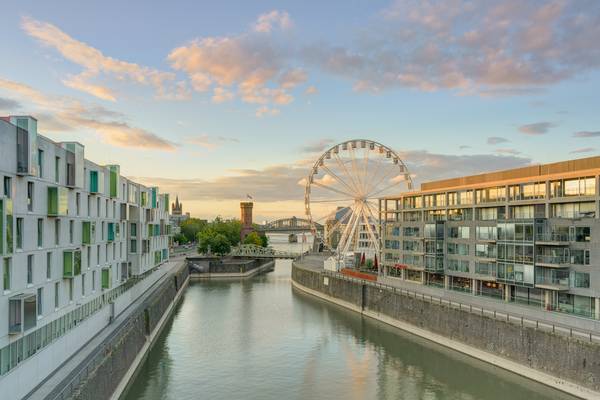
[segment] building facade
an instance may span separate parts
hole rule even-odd
[[[78,329],[77,321],[94,313],[107,304],[107,296],[114,296],[126,290],[132,278],[141,277],[169,259],[170,231],[167,194],[160,194],[157,187],[146,187],[121,176],[118,165],[101,166],[84,158],[84,146],[76,142],[57,143],[37,133],[37,120],[28,116],[12,116],[0,119],[0,177],[3,186],[0,195],[0,250],[2,290],[0,297],[0,379],[45,347],[52,346],[53,342],[70,330]],[[80,345],[92,338],[81,337]]]
[[[600,315],[600,156],[425,183],[421,185],[421,190],[379,200],[382,246],[382,273],[388,276],[447,289],[465,292],[598,319]]]

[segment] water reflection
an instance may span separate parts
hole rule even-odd
[[[127,395],[127,399],[355,399],[517,399],[537,400],[546,399],[572,399],[547,388],[402,332],[393,328],[293,290],[290,284],[290,262],[278,263],[275,271],[248,281],[208,282],[191,285],[172,319],[157,342]]]

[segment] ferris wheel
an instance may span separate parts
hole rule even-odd
[[[351,252],[374,255],[379,253],[380,247],[378,234],[380,222],[378,207],[378,199],[406,190],[412,190],[412,181],[408,169],[396,152],[384,145],[374,141],[362,139],[356,139],[337,144],[323,153],[314,164],[309,175],[306,179],[305,194],[305,211],[309,220],[323,224],[325,228],[324,239],[326,244],[336,251],[336,255],[339,260]]]

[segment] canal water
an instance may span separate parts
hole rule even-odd
[[[244,281],[191,283],[181,302],[152,349],[126,396],[127,400],[258,399],[419,399],[510,400],[574,399],[535,383],[484,363],[469,358],[355,313],[298,292],[291,287],[291,261],[278,261],[273,272]]]

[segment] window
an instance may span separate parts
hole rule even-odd
[[[95,292],[96,288],[96,271],[94,271],[96,270],[92,271],[92,291]]]
[[[43,288],[38,288],[37,291],[37,314],[38,316],[42,316],[43,314]]]
[[[70,279],[68,280],[69,290],[69,301],[72,302],[73,300],[73,294],[74,296],[73,289],[74,288],[73,285],[74,279]]]
[[[3,184],[4,196],[8,198],[11,198],[12,190],[12,185],[11,178],[6,176],[5,176],[3,180]]]
[[[54,305],[55,309],[58,309],[60,305],[60,283],[58,282],[56,282],[54,286]]]
[[[97,257],[96,262],[97,260],[97,265],[101,264],[100,263],[100,245],[97,245]]]
[[[468,226],[460,226],[456,227],[452,227],[448,228],[448,237],[452,238],[465,239],[469,239],[470,235],[470,230]]]
[[[86,275],[85,273],[81,275],[82,280],[81,293],[82,296],[85,296],[86,292],[85,283],[85,279]]]
[[[81,201],[81,195],[78,191],[78,193],[76,193],[76,215],[78,216],[80,215]]]
[[[7,291],[11,289],[11,258],[4,258],[3,261],[3,291]]]
[[[34,183],[32,182],[28,182],[27,185],[27,208],[29,212],[33,212],[33,207],[34,187]]]
[[[575,227],[575,241],[578,242],[590,242],[591,238],[591,234],[590,227]]]
[[[545,198],[546,194],[546,183],[526,183],[528,184],[512,185],[509,188],[509,199],[513,201],[524,200],[541,199]]]
[[[88,217],[91,216],[91,201],[92,199],[90,195],[87,195],[87,215]]]
[[[594,177],[583,177],[581,178],[568,179],[562,180],[552,181],[550,190],[552,197],[587,196],[594,196],[596,192],[596,183]]]
[[[590,286],[590,277],[589,273],[576,272],[572,272],[572,275],[571,280],[573,283],[573,287],[576,288],[589,288]]]
[[[96,208],[97,208],[96,212],[96,216],[99,217],[100,217],[100,199],[98,196],[97,201]]]
[[[55,157],[55,182],[58,183],[59,183],[60,179],[60,157],[56,156],[58,157]]]
[[[70,220],[69,223],[69,242],[72,244],[74,241],[74,220]]]
[[[51,252],[47,252],[46,274],[47,280],[51,280],[52,276],[52,254]]]
[[[476,189],[476,200],[478,204],[485,203],[505,201],[506,199],[506,188],[501,186],[502,187],[495,187],[480,189]]]
[[[473,204],[473,191],[470,190],[468,191],[459,192],[459,204],[464,205],[469,205]]]
[[[22,249],[23,247],[23,218],[18,218],[16,219],[17,227],[16,225],[17,230],[16,245],[17,249]]]
[[[38,248],[42,248],[43,246],[43,219],[41,218],[40,217],[37,221],[37,244]]]
[[[31,255],[28,255],[27,258],[27,283],[28,285],[33,284],[33,261],[34,261],[33,257],[35,256]]]
[[[44,152],[42,149],[38,149],[38,172],[39,170],[38,176],[41,178],[43,178],[43,170]]]
[[[54,228],[55,234],[55,244],[57,247],[60,243],[60,219],[56,219],[55,222],[55,230]]]
[[[595,218],[595,202],[582,202],[580,203],[564,203],[552,204],[552,216],[556,218]]]

